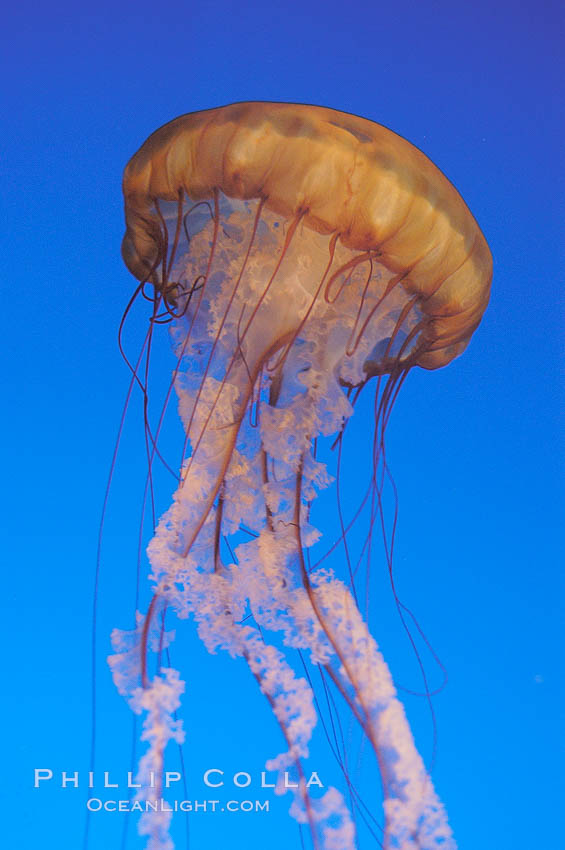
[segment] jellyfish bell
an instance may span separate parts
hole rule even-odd
[[[294,765],[300,777],[316,718],[311,687],[293,671],[290,656],[268,641],[268,633],[279,633],[285,646],[307,652],[354,715],[374,751],[382,781],[385,804],[384,847],[453,846],[444,813],[417,751],[387,668],[365,623],[370,612],[358,610],[354,575],[309,567],[307,553],[322,537],[310,519],[315,496],[331,483],[331,474],[314,450],[319,438],[340,439],[358,393],[372,377],[378,382],[372,485],[378,492],[378,470],[389,411],[403,378],[412,367],[441,368],[464,350],[487,305],[492,272],[491,256],[483,235],[459,194],[439,170],[416,148],[384,127],[359,117],[321,107],[275,103],[241,103],[179,117],[152,134],[127,166],[124,177],[126,228],[122,256],[135,278],[155,291],[151,328],[169,322],[176,361],[172,381],[186,438],[179,464],[179,485],[148,546],[154,597],[134,636],[115,633],[114,677],[136,709],[144,708],[150,746],[139,772],[162,771],[165,744],[181,732],[162,717],[176,708],[182,687],[177,673],[161,669],[150,679],[147,663],[148,647],[164,642],[151,634],[158,626],[157,610],[165,604],[182,617],[191,614],[208,649],[222,647],[245,658],[275,714],[288,749],[269,764],[275,771]],[[293,804],[294,816],[308,824],[314,847],[355,847],[355,828],[337,789],[314,801],[302,781]],[[149,817],[143,829],[152,836],[152,847],[167,847],[167,824]],[[162,415],[151,434],[152,460],[156,458]],[[251,539],[237,537],[241,527],[249,531]]]

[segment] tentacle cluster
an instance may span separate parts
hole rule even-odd
[[[352,589],[322,566],[312,571],[307,565],[307,553],[322,536],[311,520],[312,503],[333,477],[314,452],[318,438],[339,436],[353,411],[351,389],[363,387],[370,376],[394,369],[378,416],[385,424],[396,386],[418,350],[422,320],[418,299],[402,287],[402,279],[381,266],[375,252],[351,250],[334,237],[304,227],[300,213],[287,223],[260,201],[233,201],[216,192],[214,208],[181,198],[177,204],[157,205],[163,225],[163,244],[173,246],[162,265],[161,295],[169,293],[172,340],[177,359],[173,380],[186,437],[179,483],[171,506],[161,519],[148,549],[155,597],[136,634],[115,635],[116,655],[111,662],[118,686],[128,694],[135,710],[147,710],[145,738],[150,745],[139,772],[161,765],[167,740],[180,739],[181,731],[169,715],[177,706],[182,683],[170,669],[150,679],[145,658],[160,606],[167,604],[181,617],[193,616],[206,647],[244,657],[276,716],[288,749],[271,760],[270,768],[282,771],[294,765],[300,778],[292,813],[309,826],[315,848],[355,848],[355,829],[341,793],[331,788],[320,801],[312,799],[304,781],[302,762],[307,756],[316,718],[312,691],[277,643],[279,634],[284,646],[304,651],[329,677],[353,713],[374,750],[380,771],[385,799],[384,847],[408,850],[454,847],[443,811],[417,751],[387,667],[357,607]],[[155,849],[167,847],[166,824],[146,819]],[[240,528],[248,530],[252,538],[241,542]]]

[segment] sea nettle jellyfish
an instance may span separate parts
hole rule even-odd
[[[162,777],[166,744],[184,735],[175,715],[184,685],[175,669],[147,663],[150,652],[161,653],[170,638],[162,626],[165,608],[196,621],[200,637],[211,652],[220,648],[245,659],[279,724],[283,751],[269,761],[267,769],[299,777],[290,812],[307,830],[314,849],[356,847],[355,811],[360,801],[350,782],[346,800],[335,787],[316,794],[307,785],[304,764],[318,714],[309,676],[296,666],[297,652],[322,674],[334,701],[347,706],[374,754],[384,800],[384,822],[376,840],[385,848],[455,848],[445,812],[419,755],[388,668],[368,627],[370,614],[359,570],[344,556],[342,574],[310,556],[321,535],[313,520],[315,496],[336,478],[321,455],[324,438],[335,448],[323,456],[338,458],[358,396],[370,381],[376,390],[370,486],[362,502],[374,523],[382,509],[382,487],[387,475],[383,434],[398,390],[410,368],[437,369],[463,352],[487,305],[492,269],[490,252],[478,226],[457,191],[420,151],[387,129],[363,118],[321,107],[273,103],[242,103],[182,116],[153,133],[126,167],[123,184],[127,227],[123,243],[123,259],[153,303],[146,354],[156,325],[168,322],[176,361],[167,401],[175,392],[186,437],[172,504],[160,520],[148,549],[154,596],[135,632],[114,632],[111,663],[116,683],[138,713],[145,712],[143,739],[149,743],[139,767],[140,799],[158,799],[163,791],[159,781],[150,789],[149,774]],[[153,850],[172,847],[167,811],[143,814],[140,827]],[[162,417],[148,433],[150,460],[157,460]],[[342,544],[350,530],[340,511]],[[142,368],[136,376],[146,394]]]

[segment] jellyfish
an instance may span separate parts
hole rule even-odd
[[[370,600],[360,572],[344,556],[341,570],[312,555],[325,543],[316,518],[316,499],[339,478],[330,458],[338,456],[359,397],[369,385],[375,388],[371,481],[363,499],[372,526],[382,512],[382,485],[388,474],[384,437],[394,400],[413,366],[431,370],[445,366],[465,349],[487,306],[492,272],[491,256],[483,235],[458,192],[422,152],[386,128],[361,117],[317,106],[251,101],[184,115],[154,132],[127,165],[123,183],[126,224],[122,256],[152,307],[144,355],[159,324],[168,324],[175,359],[163,409],[148,431],[149,464],[164,462],[158,444],[166,409],[175,397],[184,433],[175,468],[176,486],[171,505],[158,522],[148,548],[152,600],[133,631],[114,631],[110,664],[118,688],[143,718],[147,749],[138,766],[139,798],[158,798],[163,792],[162,783],[150,788],[149,775],[163,777],[166,744],[184,737],[176,713],[184,686],[179,672],[161,662],[171,636],[163,627],[165,609],[195,621],[200,638],[211,652],[221,649],[244,659],[276,718],[284,745],[266,766],[281,776],[292,767],[298,777],[290,812],[308,830],[314,850],[356,848],[356,829],[350,801],[333,786],[316,798],[308,787],[304,765],[318,714],[310,677],[296,668],[296,652],[321,673],[366,738],[382,788],[384,818],[379,843],[388,850],[455,848],[446,814],[417,748],[390,672],[371,630]],[[171,848],[169,812],[148,811],[139,822],[151,850]],[[351,527],[340,514],[337,543],[345,543]],[[139,365],[131,367],[147,401],[148,388]],[[153,651],[160,659],[153,673],[148,659]]]

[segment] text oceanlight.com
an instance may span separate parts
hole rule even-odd
[[[171,812],[199,812],[203,813],[214,812],[269,812],[269,800],[229,800],[225,802],[218,800],[184,800],[168,801],[161,798],[157,800],[102,800],[98,798],[90,798],[87,802],[87,809],[92,812]]]

